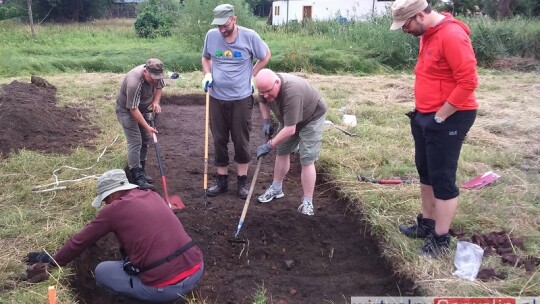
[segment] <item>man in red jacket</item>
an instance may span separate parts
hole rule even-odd
[[[411,119],[411,129],[415,144],[415,162],[420,178],[422,213],[417,216],[417,224],[410,226],[399,226],[400,231],[409,237],[426,239],[420,253],[432,256],[436,256],[448,250],[450,240],[449,229],[457,208],[459,191],[456,185],[456,170],[462,144],[476,117],[477,102],[474,91],[478,84],[477,63],[469,35],[470,31],[467,25],[455,19],[450,14],[434,12],[425,0],[396,0],[392,6],[393,23],[390,30],[401,29],[405,33],[420,37],[419,55],[415,69],[415,110],[407,114]]]
[[[91,206],[98,208],[105,202],[105,206],[100,210],[95,219],[88,224],[84,229],[70,238],[54,255],[52,259],[45,254],[30,253],[26,259],[30,262],[43,262],[47,264],[64,266],[76,258],[86,249],[108,233],[113,232],[121,245],[121,252],[126,255],[123,261],[104,261],[95,268],[96,284],[110,291],[150,302],[162,302],[175,300],[192,289],[199,281],[204,271],[203,256],[199,248],[192,243],[192,239],[188,236],[179,220],[160,196],[153,191],[137,189],[138,185],[130,184],[123,170],[115,169],[106,172],[99,177],[97,184],[97,196]]]

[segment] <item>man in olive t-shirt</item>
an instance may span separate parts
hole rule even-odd
[[[280,125],[279,130],[275,137],[257,148],[257,159],[269,153],[272,149],[277,148],[277,153],[275,162],[273,183],[259,199],[260,202],[268,202],[275,198],[283,198],[282,182],[290,167],[290,153],[295,152],[299,147],[300,162],[302,166],[301,180],[304,196],[301,204],[298,209],[301,213],[308,215],[314,215],[312,200],[315,186],[316,175],[315,162],[318,158],[322,139],[322,135],[327,107],[326,103],[317,90],[305,80],[295,75],[284,73],[276,73],[268,69],[263,69],[256,75],[256,85],[262,101],[259,103],[263,121],[269,121],[271,109]],[[263,125],[263,132],[267,134],[267,124]]]

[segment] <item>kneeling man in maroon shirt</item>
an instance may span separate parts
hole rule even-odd
[[[130,184],[123,170],[115,169],[106,172],[99,177],[97,184],[97,196],[91,205],[98,209],[104,201],[105,206],[99,211],[95,219],[81,231],[70,238],[54,255],[52,260],[45,254],[29,253],[28,260],[64,266],[80,255],[83,251],[109,232],[113,232],[118,240],[125,255],[124,261],[106,261],[99,264],[95,270],[96,284],[110,291],[150,302],[161,302],[175,300],[193,289],[202,276],[204,268],[202,251],[193,244],[181,223],[162,198],[155,192],[148,190],[139,190],[137,185]]]

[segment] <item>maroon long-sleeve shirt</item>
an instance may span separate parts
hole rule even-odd
[[[102,208],[94,219],[82,230],[69,239],[66,243],[53,257],[60,266],[67,264],[80,255],[83,251],[109,232],[113,232],[135,266],[142,268],[166,257],[191,241],[180,221],[169,208],[163,199],[156,192],[134,189],[128,191],[118,199]],[[152,286],[168,280],[201,264],[203,259],[202,253],[198,247],[194,246],[176,258],[153,269],[140,273],[141,280],[144,284]]]

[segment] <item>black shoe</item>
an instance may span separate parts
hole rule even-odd
[[[247,175],[243,175],[245,176],[238,176],[237,179],[237,194],[240,199],[246,199],[248,195],[249,191],[247,185]]]
[[[450,235],[447,233],[442,235],[438,235],[433,231],[427,235],[424,244],[420,250],[420,254],[429,256],[433,257],[437,257],[444,254],[448,253],[450,249]]]
[[[228,175],[218,175],[215,181],[215,184],[207,190],[207,195],[211,197],[214,197],[222,193],[224,193],[228,191]]]
[[[154,182],[153,178],[146,173],[145,170],[145,161],[141,161],[140,164],[141,162],[141,167],[143,172],[143,176],[146,181],[151,184]]]
[[[141,190],[146,190],[148,189],[153,190],[156,188],[151,184],[150,184],[145,180],[144,175],[142,168],[133,168],[131,169],[130,169],[134,182]]]
[[[431,219],[423,218],[423,214],[417,214],[417,223],[411,226],[407,226],[401,225],[398,227],[400,231],[407,236],[411,238],[426,238],[430,231],[434,230],[435,226],[435,220]]]

